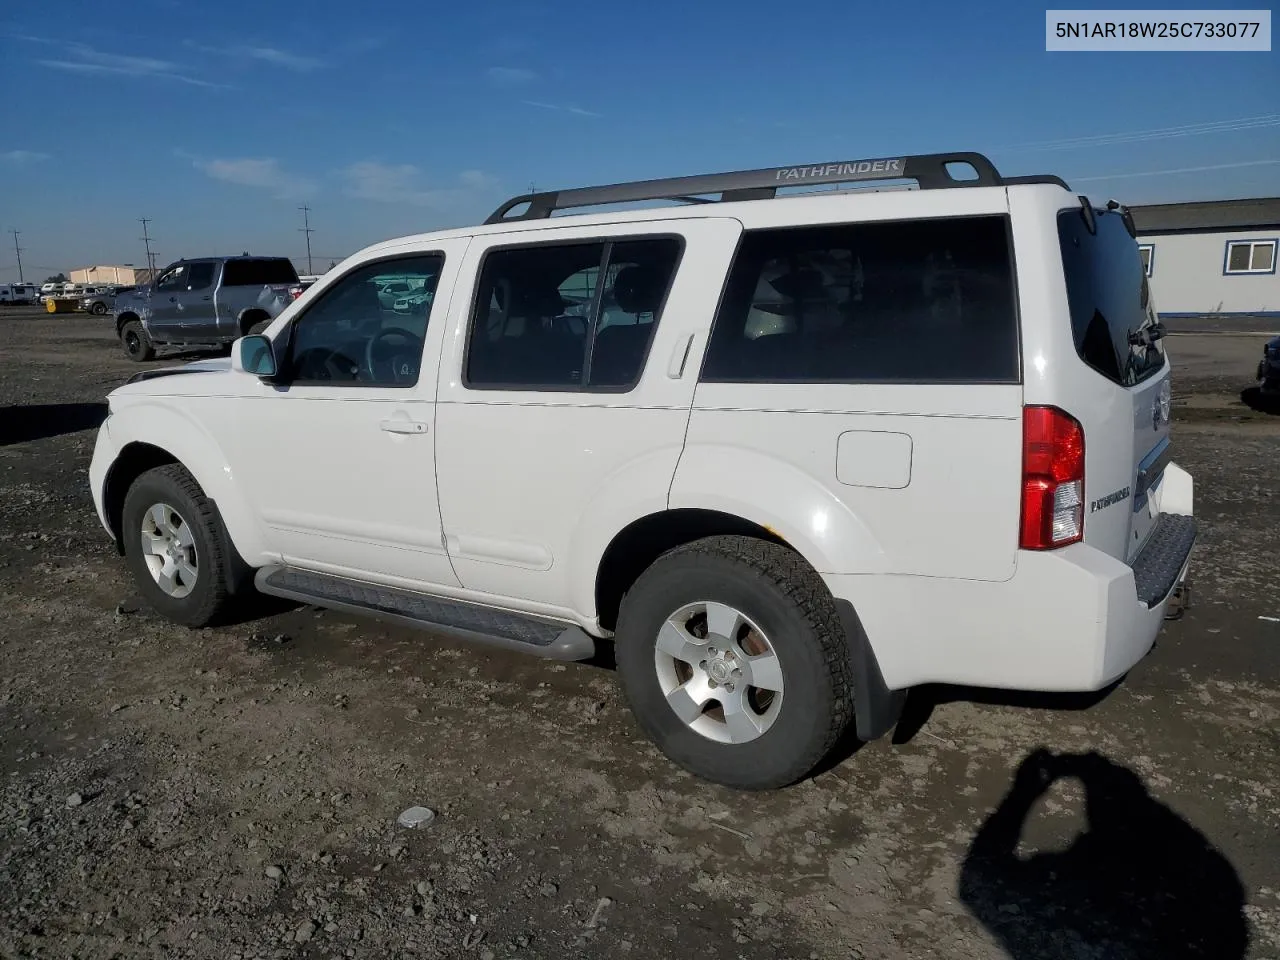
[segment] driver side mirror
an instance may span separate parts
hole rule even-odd
[[[264,335],[247,335],[234,342],[231,356],[233,369],[265,379],[270,379],[277,375],[277,365],[271,340]]]

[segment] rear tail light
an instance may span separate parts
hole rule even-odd
[[[1026,406],[1023,413],[1022,488],[1020,537],[1020,548],[1032,550],[1052,549],[1080,541],[1083,536],[1084,501],[1084,431],[1079,422],[1057,407]]]
[[[290,299],[295,300],[299,298],[305,290],[301,285],[290,286],[289,291]]]

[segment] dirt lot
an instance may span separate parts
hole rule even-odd
[[[1280,592],[1275,545],[1279,528],[1280,418],[1243,404],[1262,336],[1174,336],[1177,459],[1194,473],[1203,534],[1195,569],[1196,604],[1119,687],[1102,698],[1020,698],[946,689],[916,691],[895,739],[871,743],[808,783],[772,794],[740,795],[682,775],[639,736],[606,664],[554,665],[306,608],[271,612],[238,626],[197,632],[170,626],[142,610],[92,511],[85,475],[104,394],[137,369],[115,347],[109,319],[41,315],[32,310],[0,313],[0,955],[8,957],[477,957],[966,958],[1280,957]],[[427,828],[400,829],[396,815],[417,803],[438,814]]]

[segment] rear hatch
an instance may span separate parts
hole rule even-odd
[[[1158,517],[1155,494],[1170,453],[1170,379],[1163,337],[1138,245],[1121,212],[1083,209],[1059,212],[1058,229],[1075,345],[1080,359],[1099,375],[1092,381],[1098,392],[1085,432],[1086,465],[1084,519],[1084,541],[1120,559],[1131,562],[1149,536]]]

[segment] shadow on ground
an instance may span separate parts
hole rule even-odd
[[[107,415],[108,408],[106,403],[74,403],[19,405],[0,408],[0,446],[5,446],[98,428]]]
[[[1251,409],[1257,412],[1273,415],[1280,415],[1280,393],[1263,394],[1259,387],[1255,386],[1243,390],[1240,395],[1241,401]]]
[[[1015,960],[1092,957],[1120,960],[1182,960],[1186,958],[1242,959],[1249,942],[1242,883],[1228,860],[1200,832],[1151,796],[1137,774],[1096,753],[1055,755],[1041,748],[1023,760],[1006,797],[979,830],[961,869],[959,899]],[[1083,788],[1087,828],[1063,851],[1018,853],[1032,808],[1053,783],[1062,779],[1076,779]]]

